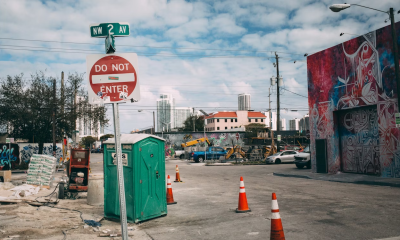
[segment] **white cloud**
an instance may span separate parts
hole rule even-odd
[[[139,103],[128,105],[133,109],[145,107],[149,113],[133,111],[121,111],[121,126],[125,132],[150,125],[156,100],[162,92],[172,93],[176,99],[177,106],[188,106],[203,107],[212,111],[211,107],[220,107],[224,109],[237,109],[237,94],[244,92],[252,93],[252,107],[257,110],[266,109],[268,105],[269,78],[277,73],[271,62],[275,59],[241,57],[223,58],[216,56],[235,55],[255,55],[249,52],[219,51],[210,49],[235,49],[279,52],[280,62],[280,71],[284,78],[288,89],[302,95],[307,95],[306,64],[302,55],[292,55],[284,53],[313,53],[340,43],[354,36],[349,35],[339,36],[341,32],[362,34],[385,25],[386,15],[371,10],[355,7],[339,13],[332,13],[327,7],[335,0],[325,0],[317,2],[310,0],[297,0],[207,1],[195,2],[179,0],[154,0],[116,1],[100,0],[95,3],[88,1],[54,1],[20,0],[16,1],[3,1],[0,10],[1,37],[76,42],[89,42],[101,45],[92,45],[21,41],[0,39],[0,67],[1,77],[23,73],[27,77],[36,71],[45,70],[48,75],[59,77],[61,72],[86,72],[85,53],[71,53],[61,52],[31,51],[22,50],[22,46],[45,47],[53,51],[57,48],[65,48],[104,51],[104,39],[90,39],[88,26],[92,23],[125,21],[131,24],[131,36],[127,38],[118,38],[116,43],[117,51],[138,52],[139,58],[139,67],[138,71],[141,87],[142,99]],[[307,107],[307,100],[286,91],[281,98],[283,107]],[[373,0],[364,0],[363,4],[385,10],[393,6],[393,1],[385,0],[377,2]],[[305,112],[282,112],[282,116],[288,119],[303,116]],[[274,56],[269,53],[258,52],[257,56]],[[13,45],[19,50],[3,49],[9,47],[3,45]],[[211,50],[172,49],[179,47]],[[274,94],[271,99],[273,109],[276,103]],[[154,46],[167,48],[146,48],[137,46]],[[215,58],[204,58],[205,54],[214,55]],[[150,52],[158,55],[149,57]],[[121,46],[132,45],[137,47]]]

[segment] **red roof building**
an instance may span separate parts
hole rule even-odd
[[[267,120],[267,116],[263,113],[259,112],[247,111],[225,111],[223,112],[219,112],[211,114],[205,118],[207,119],[206,131],[214,131],[231,129],[243,127],[251,123],[260,123],[268,125]]]

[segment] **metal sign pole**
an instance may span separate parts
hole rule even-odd
[[[120,137],[120,127],[118,107],[118,103],[113,103],[113,113],[114,127],[115,143],[116,155],[117,169],[119,194],[120,212],[120,217],[122,236],[123,240],[128,240],[127,227],[126,201],[125,196],[124,177],[123,173],[122,154],[121,144]]]

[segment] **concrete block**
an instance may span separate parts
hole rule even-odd
[[[3,177],[5,183],[6,182],[10,182],[11,180],[11,170],[7,170],[5,171],[0,171],[0,177]]]

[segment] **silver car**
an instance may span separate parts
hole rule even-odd
[[[266,163],[274,163],[279,164],[282,162],[294,162],[295,159],[294,156],[299,153],[296,151],[290,150],[285,151],[279,152],[275,154],[270,156],[266,159]]]

